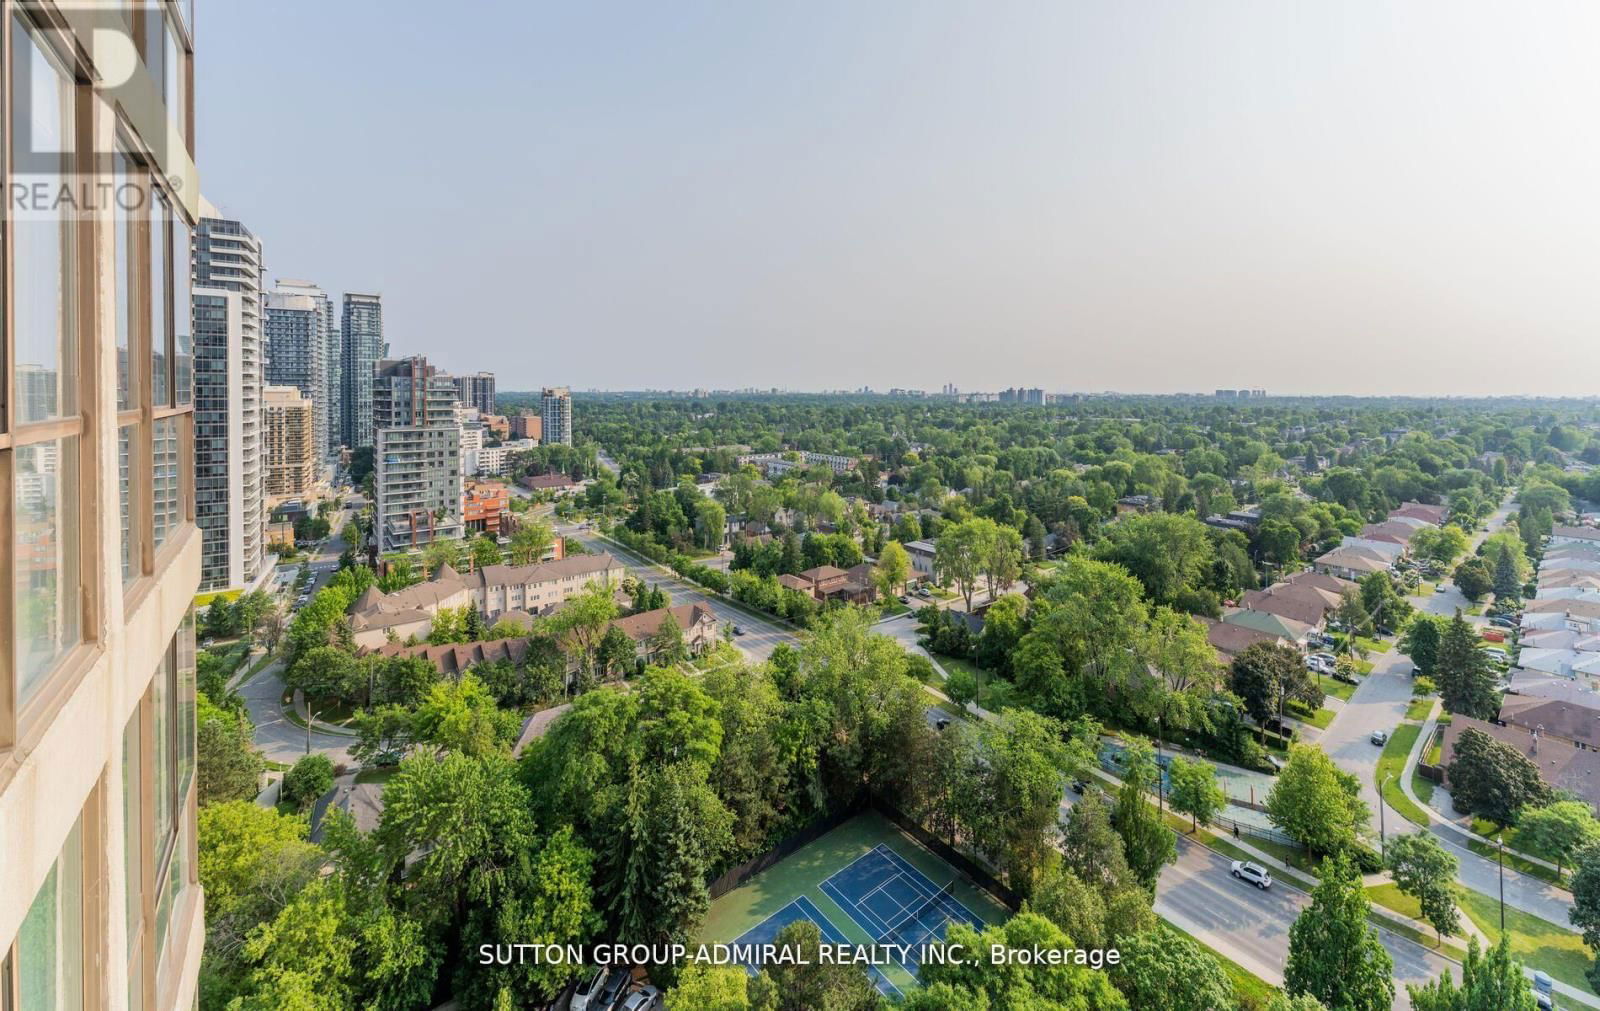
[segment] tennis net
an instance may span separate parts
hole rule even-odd
[[[937,907],[943,914],[943,922],[948,922],[950,917],[943,907],[944,899],[952,894],[958,878],[952,878],[946,885],[887,930],[882,936],[882,940],[888,943],[897,943],[901,940],[902,932],[909,926],[926,926],[921,923],[921,918]]]

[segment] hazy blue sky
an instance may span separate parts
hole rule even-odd
[[[421,3],[410,0],[203,0],[198,13],[199,166],[206,196],[264,237],[271,277],[309,277],[331,291],[382,290],[388,336],[397,353],[424,352],[449,369],[499,371],[502,387],[920,387],[1175,390],[1251,385],[1284,392],[1596,393],[1600,382],[1600,4],[1441,2],[872,2]]]

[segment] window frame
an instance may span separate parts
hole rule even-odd
[[[90,518],[96,515],[98,436],[93,420],[98,409],[99,369],[95,323],[99,319],[98,246],[99,229],[93,215],[83,215],[71,224],[72,249],[63,257],[63,270],[70,272],[72,286],[64,307],[70,315],[71,346],[62,362],[74,368],[78,390],[72,415],[25,423],[16,421],[15,258],[9,219],[0,233],[0,301],[3,305],[3,341],[0,345],[0,501],[14,524],[17,448],[67,438],[77,439],[74,508],[62,510],[63,521],[75,526],[77,553],[74,591],[78,613],[78,641],[65,650],[26,701],[22,699],[17,661],[16,552],[0,552],[0,580],[14,600],[0,609],[0,642],[12,642],[12,649],[0,659],[0,753],[30,741],[88,670],[99,651],[97,609],[100,602],[95,566],[100,542]],[[73,150],[62,166],[68,178],[96,169],[94,93],[91,74],[57,13],[0,2],[0,46],[5,46],[7,74],[19,70],[9,55],[18,29],[26,31],[32,44],[56,64],[73,106]],[[10,193],[14,133],[9,98],[0,104],[0,186]],[[3,82],[8,95],[12,90],[10,79]]]

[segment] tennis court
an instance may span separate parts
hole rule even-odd
[[[949,922],[967,922],[979,927],[1004,921],[1010,913],[992,896],[875,812],[866,812],[821,837],[712,902],[699,939],[710,943],[770,944],[784,927],[801,920],[816,924],[825,943],[861,945],[880,944],[917,945],[942,938]],[[869,973],[878,989],[891,999],[908,991],[916,983],[919,959],[915,951],[907,962],[885,961]]]
[[[796,921],[808,920],[819,928],[822,942],[826,944],[843,945],[850,943],[845,934],[828,919],[809,899],[802,895],[738,938],[736,944],[772,944],[783,928]],[[874,966],[867,966],[868,972],[881,993],[890,997],[899,997],[903,993]],[[757,966],[746,964],[747,970],[754,974]]]
[[[958,879],[954,874],[942,888],[886,845],[880,844],[825,880],[819,887],[876,941],[909,948],[900,963],[913,977],[918,973],[920,946],[943,941],[948,924],[962,922],[981,930],[985,922],[952,895]]]

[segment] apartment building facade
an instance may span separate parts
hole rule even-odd
[[[372,401],[375,372],[380,361],[387,357],[389,347],[383,338],[381,295],[377,294],[344,293],[341,326],[342,350],[342,373],[341,424],[343,444],[352,450],[374,446]]]
[[[327,294],[308,281],[279,279],[274,289],[265,294],[263,326],[267,346],[266,385],[295,387],[312,403],[314,410],[314,428],[318,434],[319,462],[328,455],[327,446],[337,436],[340,398],[335,379],[339,373],[329,361],[330,333],[332,329],[331,309]]]
[[[483,415],[493,415],[495,411],[496,389],[496,378],[493,373],[481,372],[454,376],[459,404],[465,407],[475,407]]]
[[[571,445],[573,440],[572,425],[572,403],[570,391],[567,387],[543,388],[541,395],[541,432],[538,437],[545,445]]]
[[[262,392],[264,497],[267,510],[281,501],[310,496],[316,488],[318,469],[314,405],[293,386],[268,386]]]
[[[151,1009],[193,1006],[203,937],[203,907],[195,860],[194,644],[191,602],[199,584],[202,538],[195,520],[189,249],[200,192],[192,154],[192,6],[186,3],[91,4],[13,1],[0,6],[0,62],[7,123],[1,164],[9,202],[1,251],[5,333],[0,358],[0,493],[12,499],[0,512],[0,534],[13,549],[0,553],[0,849],[0,1007]]]
[[[382,361],[376,367],[373,390],[375,521],[380,551],[398,551],[422,546],[436,539],[460,537],[462,533],[462,427],[459,417],[456,385],[452,377],[436,369],[421,355]]]
[[[238,221],[221,218],[202,201],[202,217],[194,238],[192,254],[195,343],[195,478],[196,518],[203,537],[201,589],[207,591],[253,587],[266,571],[263,499],[261,395],[263,387],[263,350],[261,328],[261,297],[263,286],[263,253],[260,241]]]

